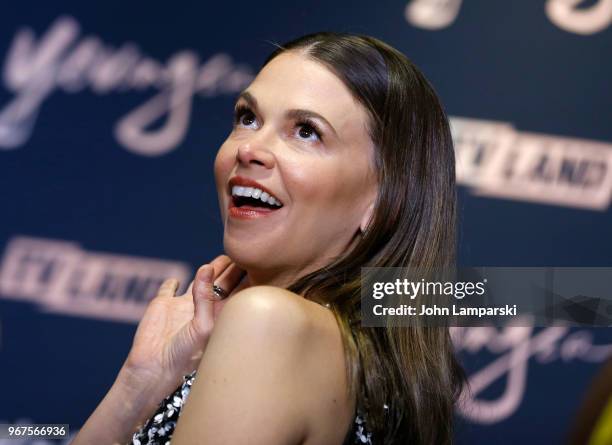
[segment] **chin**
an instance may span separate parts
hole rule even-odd
[[[226,236],[224,236],[223,244],[224,248],[224,253],[231,258],[232,261],[241,268],[247,270],[260,267],[266,263],[266,257],[270,257],[266,249],[259,248],[253,243],[244,243],[243,241],[233,240],[230,239]]]

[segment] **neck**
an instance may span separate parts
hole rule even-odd
[[[233,294],[243,289],[254,286],[265,285],[286,288],[298,278],[306,275],[330,262],[330,258],[324,258],[320,264],[316,264],[312,263],[298,270],[294,269],[289,270],[285,269],[281,270],[277,269],[256,269],[252,268],[246,269],[246,273],[243,277],[241,281],[229,295]],[[351,251],[361,238],[361,232],[357,232],[352,238],[346,248]]]
[[[286,288],[294,281],[296,277],[301,276],[301,272],[297,271],[282,271],[260,270],[254,270],[252,269],[247,271],[245,278],[248,282],[249,286],[265,285]]]

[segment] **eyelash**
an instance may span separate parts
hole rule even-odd
[[[235,107],[234,113],[234,117],[233,121],[235,126],[240,123],[242,118],[244,114],[249,113],[254,114],[250,108],[244,104],[240,104]],[[316,134],[319,141],[322,141],[323,139],[321,132],[318,128],[317,124],[313,121],[309,119],[305,119],[296,123],[297,126],[308,127],[312,130],[312,133]]]

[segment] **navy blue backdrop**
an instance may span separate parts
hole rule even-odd
[[[268,2],[152,2],[131,4],[110,0],[103,2],[9,2],[0,13],[0,255],[0,422],[69,423],[76,432],[109,388],[130,347],[138,319],[162,279],[176,275],[185,286],[198,266],[222,252],[222,229],[212,171],[214,155],[230,129],[234,96],[248,85],[275,43],[322,29],[370,34],[400,49],[422,69],[439,94],[451,118],[456,145],[460,191],[459,263],[470,265],[541,266],[612,266],[612,87],[612,1],[569,2],[561,0],[440,0]],[[496,332],[473,328],[453,332],[475,391],[459,414],[458,443],[562,443],[589,381],[612,351],[611,329],[566,329],[557,327]]]

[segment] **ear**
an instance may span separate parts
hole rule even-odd
[[[368,207],[365,212],[363,216],[361,221],[360,228],[361,233],[364,233],[368,226],[372,218],[374,209],[374,202],[372,202]]]

